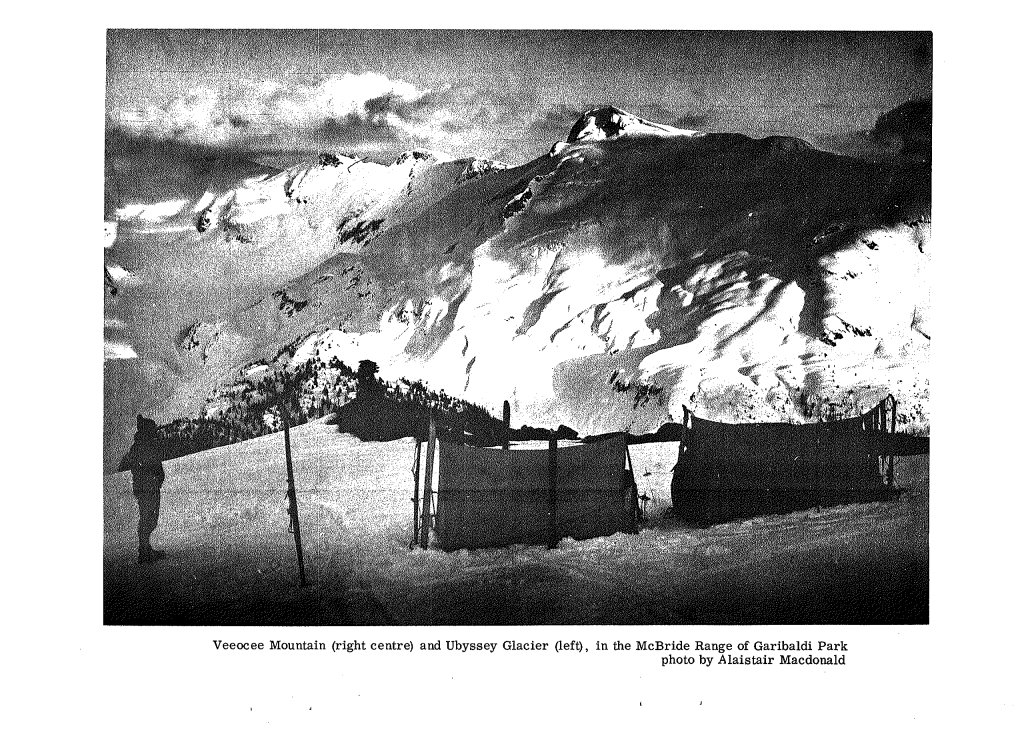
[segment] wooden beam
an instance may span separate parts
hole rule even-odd
[[[548,459],[548,478],[549,482],[548,499],[548,548],[551,549],[555,548],[559,542],[557,533],[556,514],[556,494],[557,472],[557,441],[556,437],[549,438]]]
[[[423,494],[422,515],[420,535],[420,543],[423,549],[428,549],[429,543],[429,532],[432,517],[431,512],[433,466],[436,447],[437,432],[434,418],[430,412],[429,421],[429,431],[426,458]]]
[[[509,450],[510,430],[510,418],[511,414],[509,401],[504,399],[503,408],[503,422],[502,449],[505,450]]]
[[[304,564],[296,491],[292,460],[289,425],[289,417],[284,396],[282,392],[278,401],[284,432],[285,455],[288,487],[287,493],[289,504],[290,525],[294,535],[298,563],[300,584],[303,587],[307,585]]]
[[[412,547],[419,543],[419,524],[420,472],[421,450],[422,441],[420,436],[415,436],[414,466],[413,468],[414,480],[413,507],[413,521],[412,526],[413,530]]]

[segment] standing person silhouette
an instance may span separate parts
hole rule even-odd
[[[131,470],[133,492],[138,502],[139,513],[138,536],[139,563],[149,563],[165,558],[165,551],[153,550],[150,540],[152,532],[157,528],[160,504],[160,492],[165,476],[162,464],[162,449],[155,421],[137,415],[137,428],[133,444],[122,464]]]

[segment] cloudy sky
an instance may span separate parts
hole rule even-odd
[[[480,155],[518,164],[546,152],[553,142],[564,137],[577,116],[591,108],[611,103],[651,120],[697,130],[796,135],[827,149],[849,149],[881,114],[907,101],[932,95],[932,47],[929,33],[850,33],[551,31],[110,30],[107,37],[107,138],[172,141],[180,145],[231,150],[276,166],[287,166],[326,149],[386,162],[410,147],[428,147],[456,155]]]

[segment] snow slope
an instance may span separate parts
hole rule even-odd
[[[257,360],[269,360],[294,343],[353,364],[364,356],[378,361],[383,378],[407,377],[498,410],[505,398],[512,403],[515,425],[569,425],[583,433],[628,429],[639,433],[680,418],[685,404],[704,417],[725,420],[814,420],[833,403],[844,416],[868,409],[888,391],[900,400],[901,429],[928,430],[930,167],[912,163],[874,163],[820,152],[798,139],[689,132],[645,121],[609,106],[587,113],[548,155],[514,169],[479,159],[454,160],[418,149],[385,166],[333,154],[285,171],[253,177],[230,189],[205,190],[185,199],[176,185],[163,201],[119,208],[107,235],[107,268],[124,272],[117,295],[107,294],[106,319],[127,323],[115,340],[138,354],[138,360],[108,363],[109,390],[144,394],[122,407],[127,416],[144,409],[163,419],[199,411],[214,388]],[[126,446],[129,418],[109,427],[108,452],[116,453],[114,432]]]
[[[280,433],[166,462],[160,525],[153,542],[169,552],[167,561],[151,566],[136,566],[136,510],[127,473],[104,478],[104,623],[267,624],[451,624],[906,623],[927,621],[927,456],[900,460],[897,478],[909,495],[900,502],[845,506],[730,523],[707,529],[693,529],[668,519],[670,470],[675,462],[676,444],[646,444],[631,448],[639,491],[649,495],[649,522],[641,532],[579,541],[564,539],[556,551],[536,546],[453,552],[410,550],[413,440],[366,444],[319,421],[292,430],[295,472],[309,589],[298,589],[294,539],[287,531],[283,437]]]

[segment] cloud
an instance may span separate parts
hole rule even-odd
[[[292,81],[231,79],[221,88],[199,85],[156,104],[111,111],[108,125],[115,133],[133,140],[234,153],[254,157],[327,147],[383,161],[413,147],[432,147],[451,154],[491,154],[495,146],[526,131],[535,113],[534,90],[515,88],[483,89],[464,84],[427,89],[374,72],[298,78]]]
[[[542,105],[534,88],[524,83],[485,87],[464,83],[425,88],[375,72],[325,76],[291,76],[282,81],[225,78],[219,88],[214,81],[176,92],[159,103],[146,103],[129,109],[130,101],[109,112],[108,129],[126,139],[118,141],[118,150],[129,151],[132,143],[163,144],[208,154],[223,153],[282,164],[327,150],[387,162],[408,149],[425,146],[456,156],[495,156],[512,163],[523,162],[545,152],[549,135],[561,139],[584,110],[567,104]]]
[[[562,103],[558,103],[547,109],[539,121],[562,125],[572,126],[587,110],[574,105]]]
[[[873,160],[886,160],[901,159],[930,162],[932,147],[932,97],[909,100],[893,109],[880,115],[872,129],[851,131],[838,134],[810,136],[809,140],[821,150]]]
[[[428,97],[429,93],[401,80],[392,80],[381,74],[368,72],[361,74],[350,74],[316,77],[287,84],[272,80],[256,81],[236,79],[224,87],[197,86],[160,104],[148,104],[139,108],[115,111],[111,122],[135,135],[190,144],[219,147],[264,142],[282,137],[302,137],[314,130],[335,128],[339,124],[367,127],[405,129],[417,102]]]
[[[138,210],[130,206],[147,206],[172,200],[195,199],[207,190],[221,191],[235,186],[239,180],[274,173],[275,169],[252,160],[265,157],[265,153],[254,150],[250,140],[237,139],[218,145],[190,143],[175,139],[160,139],[150,135],[126,131],[118,125],[109,122],[105,137],[105,174],[104,217],[108,224],[118,219],[125,207],[130,215]],[[115,240],[116,228],[107,233],[107,242]]]
[[[696,112],[690,112],[677,117],[674,121],[670,122],[671,125],[682,129],[688,129],[699,130],[708,124],[713,118],[712,114],[705,112],[698,113]]]
[[[531,129],[537,134],[545,135],[550,134],[556,135],[558,139],[564,138],[572,126],[587,110],[573,105],[562,103],[556,103],[539,114],[531,125]]]
[[[171,200],[149,205],[143,204],[131,204],[117,210],[116,215],[118,220],[137,218],[147,222],[156,223],[161,223],[177,215],[190,200],[182,199],[180,200]]]

